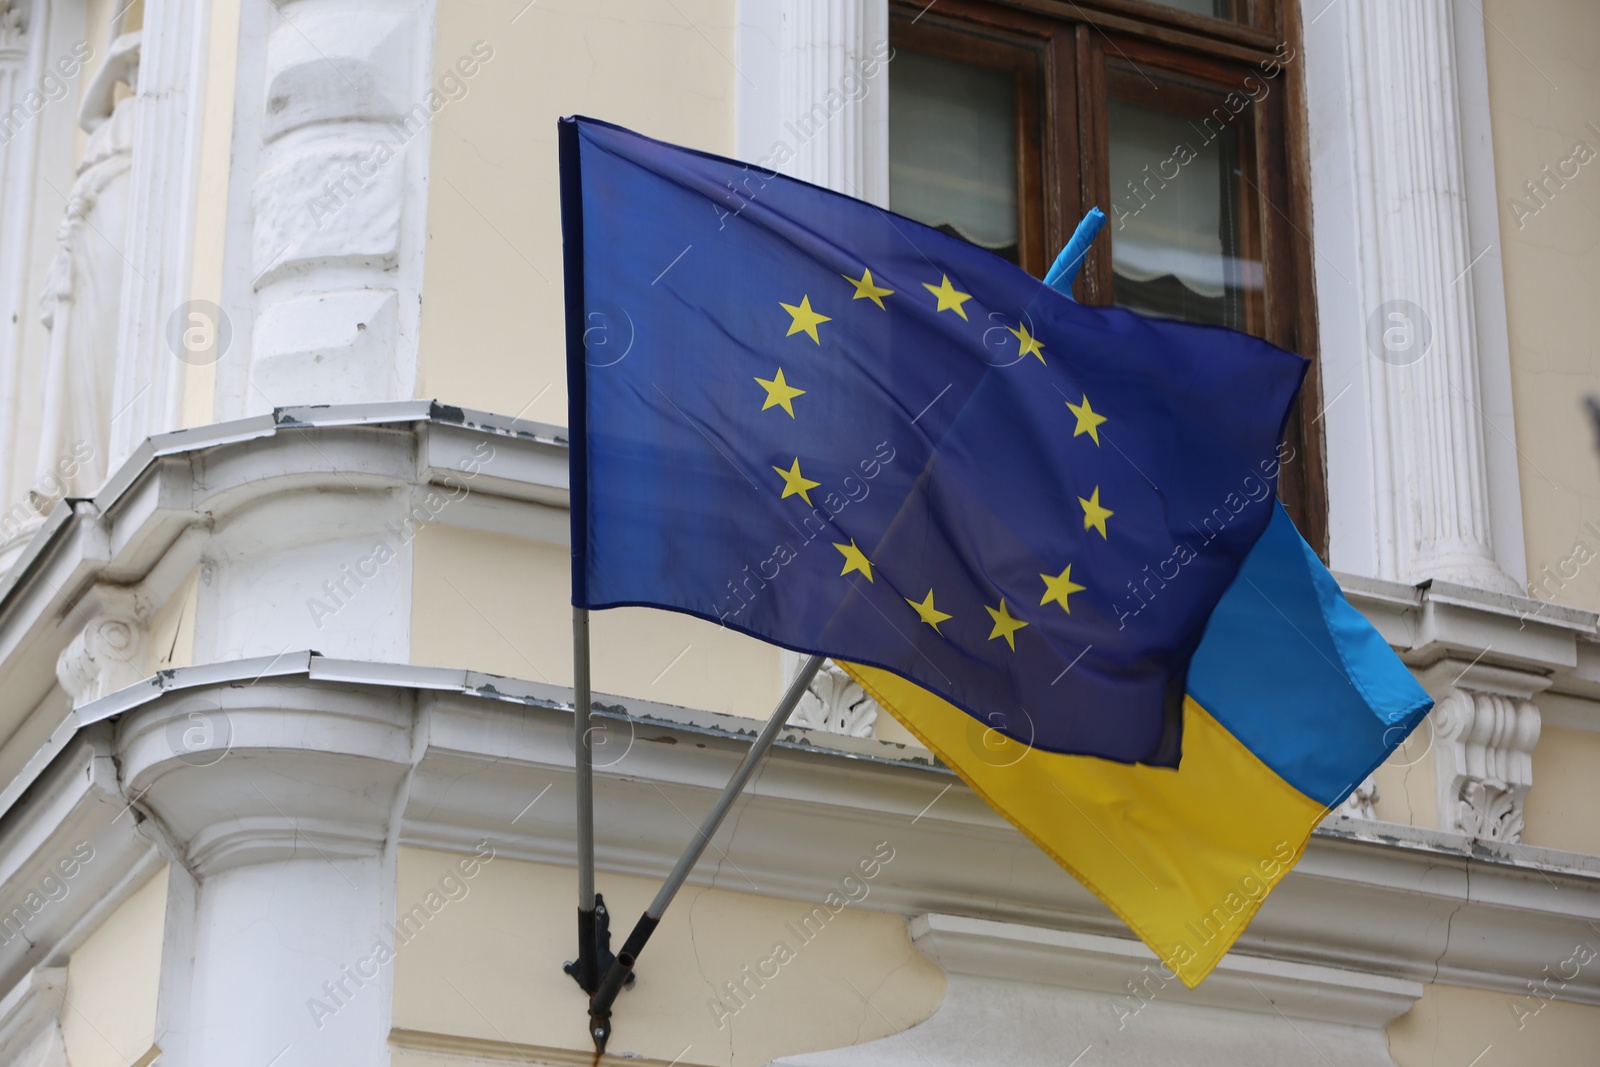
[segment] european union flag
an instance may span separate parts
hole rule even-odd
[[[569,363],[575,604],[593,609],[636,603],[687,612],[799,651],[829,655],[987,801],[1102,899],[1191,987],[1210,973],[1304,850],[1314,828],[1419,724],[1432,702],[1375,630],[1353,608],[1274,498],[1283,424],[1306,367],[1301,359],[1241,334],[1081,306],[1001,259],[932,229],[825,190],[580,118],[561,124]]]
[[[1283,427],[1306,367],[1304,359],[1239,333],[1080,305],[987,251],[852,198],[723,158],[664,144],[591,119],[567,119],[560,126],[568,325],[575,605],[591,608],[644,605],[686,612],[800,652],[824,654],[896,674],[968,713],[974,724],[1043,751],[1176,767],[1188,666],[1211,614],[1272,517]]]

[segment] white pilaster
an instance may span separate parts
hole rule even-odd
[[[66,204],[54,189],[66,192],[73,186],[75,142],[80,133],[73,118],[84,83],[84,56],[103,57],[105,42],[84,40],[85,4],[52,4],[42,0],[8,0],[0,6],[0,503],[0,574],[18,557],[47,512],[68,491],[58,465],[48,481],[40,482],[41,468],[70,457],[39,456],[45,407],[39,401],[45,387],[48,332],[40,317],[40,298],[57,245],[57,225]]]
[[[144,8],[126,247],[121,249],[130,269],[123,276],[117,366],[111,409],[109,472],[122,462],[145,437],[177,427],[184,365],[169,342],[168,323],[188,299],[194,228],[210,5],[209,0],[147,0]]]
[[[737,153],[742,159],[884,206],[888,203],[887,99],[889,50],[887,0],[739,0],[736,47],[741,78],[737,103]]]
[[[1306,43],[1318,292],[1329,461],[1332,562],[1336,569],[1411,583],[1438,578],[1501,592],[1520,592],[1521,516],[1506,385],[1508,360],[1498,262],[1481,27],[1457,25],[1482,13],[1455,0],[1421,0],[1413,5],[1357,0],[1307,24]]]
[[[41,0],[0,0],[0,451],[8,458],[0,463],[0,498],[7,508],[29,487],[14,483],[16,450],[24,445],[15,416],[18,407],[21,346],[31,309],[27,307],[27,271],[35,206],[34,158],[41,125],[24,101],[30,89],[37,88],[50,8]],[[0,530],[0,545],[4,544],[15,530]]]

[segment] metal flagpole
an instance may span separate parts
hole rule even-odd
[[[823,662],[825,657],[813,655],[805,662],[774,710],[771,716],[699,828],[696,837],[681,856],[673,870],[635,926],[598,989],[590,999],[591,1034],[597,1050],[603,1053],[611,1032],[610,1017],[611,1007],[631,973],[641,951],[659,923],[660,919],[725,818],[733,803],[766,755]]]
[[[593,755],[590,735],[591,713],[591,684],[588,610],[575,606],[573,611],[574,677],[574,736],[576,779],[577,859],[579,892],[577,982],[584,991],[593,995],[598,985],[596,934],[596,896],[594,874]]]

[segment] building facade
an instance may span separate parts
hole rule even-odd
[[[1246,329],[1309,356],[1314,369],[1287,438],[1283,499],[1345,589],[1438,700],[1430,719],[1324,826],[1217,973],[1189,992],[1112,915],[834,671],[825,672],[664,921],[616,1013],[611,1056],[658,1064],[1114,1064],[1579,1065],[1600,1052],[1600,451],[1586,395],[1599,392],[1600,154],[1600,11],[1580,0],[933,0],[0,0],[0,1063],[24,1065],[590,1064],[584,996],[560,966],[574,955],[575,856],[563,302],[555,120],[577,112],[752,163],[753,185],[729,193],[730,214],[775,169],[952,230],[1039,274],[1089,205],[1112,217],[1078,284],[1080,299]],[[797,657],[690,618],[623,608],[594,615],[598,884],[621,927],[647,903],[794,671]],[[585,311],[590,362],[627,358],[627,320],[600,306]]]

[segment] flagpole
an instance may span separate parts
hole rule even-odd
[[[598,983],[596,932],[596,896],[594,874],[593,756],[590,735],[592,701],[588,610],[574,606],[573,613],[574,676],[574,742],[576,778],[578,898],[578,951],[576,980],[585,993],[594,994]]]
[[[590,1002],[591,1035],[599,1052],[603,1053],[611,1032],[610,1010],[645,946],[667,908],[710,842],[735,801],[771,747],[823,662],[825,657],[814,655],[806,660],[775,708],[771,716],[699,828],[696,837],[680,857],[675,867],[637,923]]]

